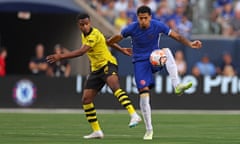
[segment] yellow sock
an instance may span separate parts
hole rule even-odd
[[[94,132],[95,131],[101,130],[100,126],[97,120],[96,122],[94,122],[90,123],[91,126]]]
[[[93,103],[89,103],[91,104],[85,104],[84,103],[83,108],[85,112],[86,117],[91,126],[94,132],[95,131],[101,130],[98,120],[97,121],[96,111]]]
[[[122,106],[124,106],[128,111],[131,116],[133,114],[136,113],[135,109],[131,102],[131,101],[127,95],[126,92],[121,89],[119,89],[115,91],[114,94],[118,99]]]
[[[136,111],[132,104],[131,104],[125,108],[128,110],[128,111],[130,115],[131,115],[135,113],[136,113]]]

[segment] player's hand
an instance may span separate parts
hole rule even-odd
[[[191,42],[191,48],[197,48],[197,49],[202,47],[202,42],[198,40],[194,40],[196,41]]]
[[[52,54],[54,55],[50,55],[46,57],[47,62],[49,63],[53,63],[60,60],[61,58],[62,57],[58,54]]]
[[[126,55],[131,56],[132,54],[132,49],[130,48],[122,48],[122,52]]]

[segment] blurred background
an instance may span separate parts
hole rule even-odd
[[[239,96],[240,90],[239,76],[240,72],[240,42],[239,38],[240,34],[240,0],[50,0],[0,0],[0,44],[1,48],[0,53],[0,63],[3,68],[0,67],[0,99],[1,107],[64,107],[80,107],[79,105],[83,82],[89,71],[89,62],[86,56],[59,62],[53,65],[45,63],[45,56],[54,53],[64,53],[79,48],[81,44],[80,32],[76,24],[75,18],[78,13],[83,12],[87,12],[91,17],[92,22],[94,26],[102,31],[106,37],[108,37],[119,32],[127,25],[136,20],[136,10],[139,5],[148,5],[152,10],[152,18],[164,22],[172,29],[192,40],[198,39],[203,42],[203,48],[199,50],[193,50],[165,36],[161,36],[160,47],[169,47],[175,56],[176,62],[178,66],[179,74],[183,80],[193,80],[196,87],[190,90],[187,94],[192,97],[187,97],[172,99],[173,96],[171,86],[167,83],[168,79],[166,69],[156,75],[157,88],[154,93],[162,96],[154,98],[164,102],[164,105],[153,105],[153,108],[184,108],[211,109],[239,109],[240,107],[236,102],[240,100]],[[131,58],[112,50],[112,53],[117,57],[119,64],[119,74],[122,79],[121,83],[126,90],[131,94],[136,95],[136,89],[133,79],[132,81],[133,70]],[[35,99],[33,92],[36,92],[37,101],[33,104],[31,103],[13,102],[17,99],[24,100]],[[131,47],[130,39],[121,40],[121,45],[125,47]],[[102,90],[103,95],[112,95],[108,88]],[[119,107],[114,104],[108,106],[98,103],[103,108]],[[19,86],[23,88],[18,91]],[[37,66],[36,63],[42,63]]]

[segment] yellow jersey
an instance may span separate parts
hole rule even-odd
[[[116,59],[111,53],[107,46],[105,38],[101,32],[97,29],[96,28],[92,28],[92,31],[86,36],[85,37],[83,33],[81,34],[82,40],[82,44],[87,46],[92,47],[88,50],[87,55],[90,61],[91,69],[92,72],[100,69],[104,66],[109,62],[110,62],[117,65],[117,63]]]

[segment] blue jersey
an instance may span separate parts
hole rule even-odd
[[[161,34],[169,35],[170,31],[170,29],[168,26],[161,22],[156,20],[151,20],[150,23],[150,27],[146,29],[141,29],[138,22],[134,22],[130,24],[122,30],[121,35],[122,33],[122,36],[126,38],[126,37],[130,36],[132,40],[133,54],[133,62],[145,60],[148,60],[151,53],[154,49],[158,49],[159,46],[158,45],[160,34]]]

